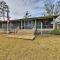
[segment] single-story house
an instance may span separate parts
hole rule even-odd
[[[54,21],[58,16],[56,15],[52,15],[54,16],[45,16],[37,17],[29,18],[17,19],[13,20],[9,20],[8,27],[9,30],[16,29],[18,26],[19,28],[20,29],[30,29],[34,28],[40,31],[41,30],[46,31],[44,30],[49,31],[55,29],[55,25],[50,22]],[[7,21],[1,21],[0,19],[0,29],[6,30],[7,28]]]

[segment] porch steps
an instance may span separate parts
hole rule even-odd
[[[7,37],[17,38],[26,39],[31,39],[31,40],[35,38],[35,34],[36,30],[34,29],[22,29],[24,30],[20,30],[16,33],[12,33],[7,35]]]
[[[26,35],[28,36],[24,35],[9,35],[6,37],[11,38],[15,38],[22,39],[26,39],[33,40],[35,37],[35,35]]]
[[[15,34],[22,35],[34,35],[35,33],[35,29],[22,29],[24,30],[20,30]]]

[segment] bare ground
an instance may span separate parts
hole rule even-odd
[[[38,36],[33,40],[26,40],[20,39],[10,38],[6,38],[5,35],[1,34],[0,35],[0,60],[60,60],[60,36],[51,36],[53,35],[47,36]]]

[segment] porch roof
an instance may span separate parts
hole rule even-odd
[[[48,16],[42,16],[38,17],[26,18],[18,19],[10,20],[11,22],[24,20],[39,20],[50,19],[54,18],[55,19],[59,16],[57,15],[50,16],[52,15]],[[0,22],[7,22],[7,20],[5,21],[0,20]]]
[[[48,19],[52,18],[56,19],[58,16],[59,15],[52,15],[54,16],[50,15],[49,16],[45,16],[37,17],[37,19]]]

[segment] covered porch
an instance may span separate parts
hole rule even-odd
[[[56,16],[44,16],[42,17],[38,17],[32,18],[22,19],[10,20],[10,22],[8,24],[8,29],[9,31],[12,30],[19,28],[20,29],[33,29],[33,28],[37,30],[39,33],[40,31],[42,35],[43,31],[50,31],[54,29],[55,28],[54,24],[51,24],[52,21],[58,17]],[[3,30],[7,30],[7,21],[3,22],[2,21],[0,26],[2,26],[3,23],[3,29]],[[1,30],[2,28],[2,27],[0,28]]]

